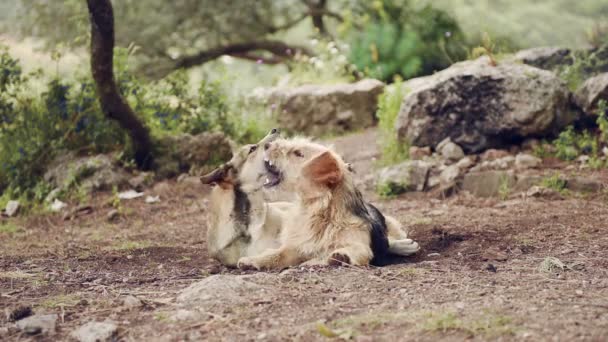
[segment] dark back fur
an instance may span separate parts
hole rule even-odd
[[[369,224],[371,242],[371,246],[374,256],[371,262],[372,265],[380,265],[384,264],[383,260],[388,253],[389,246],[387,232],[387,227],[384,216],[382,214],[376,207],[368,203],[364,202],[362,195],[357,189],[354,189],[353,195],[348,204],[350,210],[353,214],[362,219]]]

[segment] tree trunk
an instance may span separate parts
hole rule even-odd
[[[119,92],[113,75],[113,52],[115,41],[113,8],[110,0],[87,0],[91,26],[91,69],[102,110],[107,117],[118,122],[129,133],[134,149],[136,165],[144,170],[152,166],[152,145],[148,129],[140,120]]]

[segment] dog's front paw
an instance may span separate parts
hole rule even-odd
[[[331,266],[339,266],[352,263],[350,258],[347,254],[339,252],[333,252],[329,257],[327,263]]]
[[[408,256],[416,253],[421,249],[418,243],[410,239],[403,239],[397,240],[389,241],[389,250],[391,253],[403,256]]]
[[[259,270],[259,268],[256,264],[252,258],[247,257],[243,257],[239,259],[237,263],[237,267],[241,270]]]

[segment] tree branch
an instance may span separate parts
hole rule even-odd
[[[118,90],[113,73],[113,51],[115,43],[113,7],[110,0],[87,0],[91,29],[91,69],[102,110],[107,117],[118,122],[130,135],[135,154],[135,161],[139,167],[145,169],[150,167],[152,163],[151,149],[152,145],[148,130],[136,115]]]
[[[240,55],[249,53],[255,51],[265,51],[270,53],[277,57],[286,59],[291,58],[297,54],[313,55],[307,48],[299,46],[292,46],[280,41],[269,41],[259,41],[240,43],[217,47],[197,53],[197,54],[180,58],[174,63],[173,70],[187,68],[200,65],[225,55]]]

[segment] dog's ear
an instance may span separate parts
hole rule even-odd
[[[304,176],[308,177],[315,182],[332,187],[338,184],[343,178],[343,173],[340,167],[338,160],[333,156],[331,152],[326,151],[308,161],[304,166],[302,171]]]
[[[230,171],[232,167],[229,164],[225,164],[205,175],[200,177],[201,182],[204,184],[214,185],[217,184],[230,183]]]

